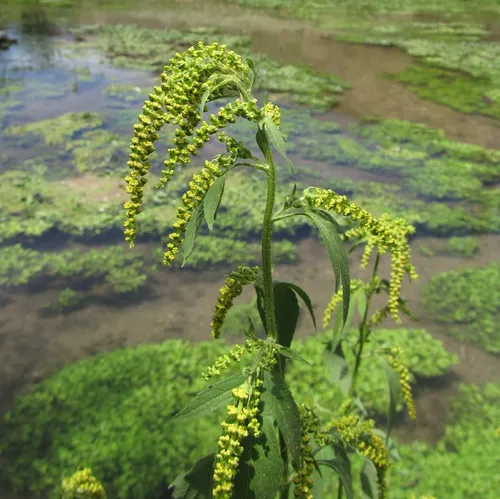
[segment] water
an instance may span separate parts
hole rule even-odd
[[[65,365],[98,352],[181,336],[191,340],[208,339],[210,319],[216,294],[229,267],[223,265],[204,271],[163,269],[152,272],[148,294],[139,301],[125,297],[109,299],[106,288],[101,283],[91,288],[93,299],[86,307],[68,314],[45,315],[39,311],[58,297],[60,282],[52,280],[12,291],[0,288],[3,304],[0,309],[0,413],[10,407],[13,398]],[[233,34],[247,34],[253,38],[252,50],[266,54],[284,64],[305,64],[315,70],[327,71],[349,82],[353,88],[342,96],[340,106],[318,118],[343,125],[357,124],[363,115],[409,120],[444,129],[450,138],[487,147],[498,147],[500,132],[499,122],[486,117],[467,115],[419,98],[401,85],[378,77],[380,73],[402,71],[412,60],[399,49],[343,44],[299,22],[269,17],[264,14],[235,7],[218,5],[216,11],[206,2],[174,3],[168,7],[149,9],[142,4],[140,12],[90,9],[65,12],[62,24],[132,22],[151,27],[188,28],[211,25]],[[7,127],[55,117],[65,112],[96,111],[105,113],[104,130],[128,137],[144,93],[156,81],[151,73],[115,68],[97,52],[85,52],[76,56],[67,50],[73,46],[67,33],[57,31],[49,20],[41,16],[36,36],[33,25],[13,24],[12,33],[20,38],[19,44],[0,54],[0,89],[12,84],[23,87],[22,92],[9,92],[21,103],[4,114],[1,122],[0,139],[3,143],[0,159],[0,172],[22,167],[22,161],[53,158],[48,176],[71,187],[80,186],[94,203],[118,203],[123,201],[123,183],[113,171],[104,191],[102,178],[93,172],[77,173],[71,155],[55,154],[53,148],[36,141],[23,145],[4,134]],[[413,259],[421,277],[417,283],[403,289],[421,323],[416,327],[424,327],[444,342],[448,350],[458,354],[460,362],[440,386],[421,386],[417,398],[417,409],[423,417],[399,430],[398,437],[406,441],[416,438],[433,442],[442,435],[442,424],[451,395],[456,393],[458,382],[483,383],[500,379],[500,358],[473,345],[456,341],[445,334],[445,328],[425,318],[420,299],[421,290],[437,272],[468,266],[479,266],[497,258],[500,235],[480,235],[478,256],[471,260],[446,256],[424,257],[416,250],[420,244],[438,244],[440,239],[418,237],[412,241]],[[278,264],[276,274],[300,285],[307,290],[320,313],[329,300],[333,279],[326,253],[315,239],[307,238],[298,242],[299,264]],[[302,165],[308,166],[333,183],[335,178],[349,178],[360,181],[381,180],[398,183],[398,179],[349,167],[301,160],[299,154],[291,157]],[[31,248],[59,251],[67,247],[117,244],[122,236],[112,233],[99,240],[31,240]],[[105,94],[105,89],[114,81],[137,87],[137,97],[128,101],[118,101]],[[155,242],[139,245],[138,252],[159,245]],[[367,277],[356,265],[353,269],[354,277]],[[219,149],[210,145],[205,153],[207,158]],[[301,334],[309,332],[310,326],[302,323]],[[360,253],[355,251],[352,262],[359,260]],[[9,96],[6,91],[0,98],[0,103]]]

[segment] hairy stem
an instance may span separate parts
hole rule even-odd
[[[367,323],[368,313],[373,293],[372,291],[367,297],[367,301],[365,310],[363,318],[359,327],[359,347],[356,355],[355,364],[353,372],[352,381],[349,391],[349,397],[353,397],[355,393],[356,380],[358,376],[362,356],[367,333],[368,331]],[[379,252],[377,253],[374,267],[372,275],[372,279],[377,275],[380,258]]]
[[[267,176],[267,196],[263,222],[262,237],[262,264],[263,282],[264,302],[266,314],[266,319],[267,333],[269,337],[277,340],[277,330],[275,312],[274,294],[272,278],[271,244],[272,238],[272,222],[276,188],[275,183],[276,179],[273,158],[267,138],[262,132],[263,144],[263,148],[268,167]]]

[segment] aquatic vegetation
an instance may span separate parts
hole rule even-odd
[[[102,481],[109,497],[132,498],[157,498],[166,488],[169,482],[194,459],[215,447],[220,429],[216,414],[194,421],[186,429],[170,418],[204,387],[201,371],[230,349],[224,342],[204,342],[193,344],[178,340],[168,340],[161,345],[143,345],[96,356],[68,366],[37,386],[32,393],[18,399],[15,409],[0,425],[0,482],[19,490],[29,490],[59,499],[60,477],[86,463]],[[412,355],[407,358],[411,372],[421,377],[443,375],[455,360],[438,341],[422,330],[377,330],[369,350],[394,341]],[[297,359],[290,364],[290,384],[300,403],[311,399],[311,380],[317,388],[317,404],[330,408],[337,407],[341,392],[331,395],[332,386],[323,364],[325,334],[299,339],[294,347],[313,367],[311,371]],[[373,365],[360,374],[368,384],[364,393],[371,407],[386,410],[377,397],[387,398],[386,382],[382,374],[373,378]],[[239,369],[236,364],[228,369],[232,373]],[[183,375],[177,376],[181,366]]]
[[[120,67],[160,71],[168,59],[190,46],[192,40],[225,44],[230,48],[239,52],[245,57],[252,57],[254,64],[260,68],[259,77],[255,82],[254,91],[265,90],[282,94],[296,102],[306,104],[310,107],[321,110],[328,110],[338,102],[338,95],[348,88],[347,84],[329,74],[315,72],[304,66],[282,65],[261,54],[251,53],[251,37],[223,34],[212,28],[201,28],[183,32],[170,29],[153,29],[131,25],[91,25],[72,30],[74,34],[85,37],[85,41],[80,42],[79,48],[94,47],[103,50],[112,63]]]
[[[75,167],[82,173],[90,172],[109,173],[121,169],[126,157],[124,150],[126,141],[119,135],[99,129],[95,129],[84,133],[76,139],[69,142],[65,148],[73,154]]]
[[[253,264],[257,262],[260,254],[260,243],[214,236],[210,235],[200,235],[197,239],[197,244],[190,256],[189,261],[183,266],[187,268],[202,268],[212,265],[221,264],[226,265],[240,263],[247,265]],[[297,259],[295,244],[287,240],[273,242],[273,255],[280,262],[291,262]],[[163,252],[160,248],[153,251],[158,263],[162,263]]]
[[[454,271],[443,272],[434,276],[424,290],[422,295],[423,303],[430,316],[435,320],[450,325],[447,332],[460,339],[477,343],[487,350],[496,353],[500,352],[500,338],[498,333],[500,293],[500,264],[493,262],[487,265],[476,268],[465,268]]]
[[[413,65],[395,75],[385,75],[386,77],[405,84],[411,90],[421,97],[450,107],[465,113],[477,113],[500,118],[500,94],[495,93],[500,77],[493,81],[490,77],[473,76],[458,70],[445,69],[428,65]]]
[[[118,293],[125,293],[133,291],[143,286],[147,278],[144,272],[144,264],[138,256],[126,252],[122,246],[115,247],[111,246],[101,249],[92,249],[85,251],[74,249],[63,250],[58,252],[42,252],[25,248],[18,244],[0,248],[0,286],[19,286],[28,284],[37,276],[48,276],[74,280],[101,279],[110,285],[111,289]],[[62,299],[69,298],[67,291]]]
[[[462,237],[454,237],[450,238],[447,242],[447,249],[451,254],[464,257],[471,258],[475,255],[478,250],[478,242],[474,237],[468,236]]]
[[[103,118],[99,113],[85,112],[79,113],[66,113],[55,118],[45,120],[38,122],[29,123],[25,125],[14,126],[6,129],[4,133],[15,135],[28,136],[24,141],[28,140],[29,134],[39,135],[47,145],[57,145],[66,143],[77,133],[87,129],[92,129],[100,127],[103,123]]]
[[[500,478],[496,471],[500,465],[500,454],[496,432],[500,415],[500,385],[491,383],[481,388],[474,385],[462,385],[458,396],[453,402],[448,424],[445,430],[445,436],[434,446],[419,442],[397,446],[402,460],[390,472],[388,481],[396,499],[407,499],[409,491],[454,499],[460,499],[464,497],[479,497],[487,499],[495,499],[500,482]]]

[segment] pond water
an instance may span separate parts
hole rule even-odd
[[[16,169],[53,184],[116,216],[111,205],[119,206],[125,199],[122,177],[126,174],[127,141],[145,94],[157,80],[157,75],[145,70],[118,68],[97,48],[88,48],[69,33],[68,28],[91,24],[135,23],[143,27],[187,30],[202,27],[216,27],[226,34],[251,36],[251,52],[261,53],[283,65],[300,65],[336,76],[352,86],[339,97],[339,105],[313,115],[312,120],[338,124],[346,138],[364,116],[407,120],[443,130],[451,140],[496,149],[500,143],[500,121],[486,116],[461,113],[443,105],[422,99],[401,84],[378,76],[382,73],[398,73],[410,65],[414,59],[398,48],[343,43],[307,24],[216,2],[151,3],[140,7],[70,9],[50,14],[41,10],[20,17],[17,8],[12,10],[8,31],[20,41],[0,54],[0,174]],[[41,277],[25,285],[0,287],[0,414],[9,408],[14,397],[69,363],[102,351],[178,337],[194,340],[207,339],[214,299],[226,273],[234,267],[222,263],[208,268],[148,270],[148,290],[115,295],[103,281],[83,284],[84,306],[67,313],[47,313],[47,306],[57,301],[65,279]],[[404,327],[424,327],[460,358],[458,363],[438,385],[422,385],[416,393],[417,410],[421,416],[415,423],[405,422],[396,432],[401,441],[422,440],[434,442],[442,435],[442,427],[450,399],[460,382],[483,384],[500,380],[500,357],[470,342],[459,341],[447,334],[447,327],[428,318],[420,295],[435,274],[464,267],[480,267],[498,258],[499,233],[476,234],[477,251],[471,259],[441,252],[444,239],[421,227],[411,243],[420,281],[404,286],[403,293],[420,322],[403,321]],[[81,139],[85,125],[67,140],[47,144],[41,137],[9,134],[7,129],[69,113],[102,113],[104,119],[94,129],[111,134],[104,142],[115,141],[117,146],[99,156],[102,169],[84,168],[91,148],[104,146],[85,143],[79,157],[70,142]],[[307,290],[320,316],[331,295],[333,278],[326,252],[315,237],[295,237],[297,261],[277,264],[276,275],[297,283]],[[398,174],[354,167],[346,163],[315,159],[303,152],[300,140],[290,159],[304,168],[303,178],[333,188],[340,179],[402,186],[400,196],[412,196]],[[2,241],[3,248],[20,242],[27,248],[56,253],[66,250],[124,246],[120,232],[114,229],[103,231],[94,237],[58,230],[51,230],[42,237],[21,234]],[[136,251],[148,255],[160,244],[158,236],[141,239]],[[290,112],[306,113],[282,93],[270,92]],[[367,272],[359,270],[360,252],[355,250],[351,258],[354,277],[367,277]],[[200,159],[208,159],[221,150],[217,145],[209,144]],[[168,145],[162,138],[158,150],[158,164]],[[304,335],[311,331],[311,325],[304,319],[299,332]],[[422,254],[421,245],[434,250],[435,255]],[[113,94],[112,84],[127,85]],[[388,275],[388,262],[384,262],[380,270]],[[450,207],[462,202],[444,200]]]

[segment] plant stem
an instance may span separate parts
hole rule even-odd
[[[267,164],[269,168],[267,172],[267,196],[263,222],[262,237],[262,262],[263,284],[264,302],[266,314],[267,335],[277,341],[277,333],[272,275],[271,245],[272,237],[272,222],[276,188],[275,183],[276,179],[274,162],[267,138],[262,132],[263,142],[263,147]]]
[[[343,495],[343,484],[339,477],[338,488],[338,490],[337,499],[342,499]]]
[[[366,334],[368,330],[366,323],[367,323],[368,312],[373,294],[373,290],[367,297],[367,301],[366,306],[361,324],[359,326],[359,348],[356,355],[355,364],[352,378],[352,382],[349,391],[349,397],[353,397],[355,393],[356,380],[357,378],[361,362],[361,359],[366,338]],[[377,253],[374,267],[372,275],[372,280],[377,275],[380,258],[379,252]]]

